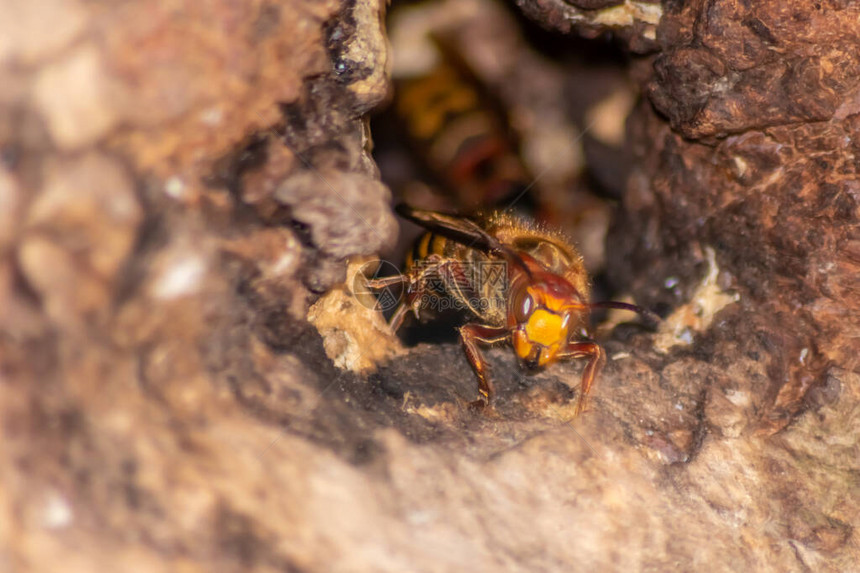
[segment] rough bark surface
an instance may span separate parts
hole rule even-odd
[[[616,235],[624,257],[616,260],[615,277],[653,302],[673,304],[685,294],[665,287],[665,280],[679,269],[692,269],[706,248],[715,250],[723,287],[736,291],[740,300],[711,333],[713,353],[729,360],[752,354],[767,361],[768,382],[760,388],[772,421],[779,426],[803,407],[802,397],[811,387],[824,384],[831,367],[860,370],[860,301],[857,297],[860,256],[860,198],[857,161],[858,117],[854,100],[860,86],[857,21],[858,7],[764,4],[749,9],[730,2],[693,4],[665,15],[659,31],[664,48],[654,61],[654,74],[647,83],[648,99],[670,120],[668,125],[644,104],[630,122],[631,144],[640,159],[626,196],[625,216]]]
[[[651,52],[656,46],[656,31],[663,9],[661,3],[656,0],[516,0],[516,4],[528,15],[548,28],[567,33],[573,31],[586,37],[593,38],[610,31],[626,43],[633,52]]]
[[[176,3],[0,2],[0,571],[360,571],[781,570],[849,571],[860,560],[860,375],[857,364],[860,251],[856,150],[857,8],[846,4],[696,2],[667,5],[656,34],[660,50],[637,71],[659,116],[644,102],[635,112],[628,137],[638,158],[607,258],[614,277],[646,304],[678,308],[659,334],[620,325],[605,340],[610,360],[594,391],[593,410],[570,422],[581,364],[564,364],[530,378],[520,374],[508,349],[489,351],[501,397],[495,415],[474,414],[463,406],[475,396],[475,380],[457,344],[424,344],[405,350],[379,326],[379,317],[335,287],[346,275],[344,257],[376,253],[393,242],[396,228],[386,188],[378,181],[362,116],[387,95],[387,57],[380,0]],[[554,12],[535,11],[537,5],[600,12],[620,2],[522,2],[559,28]]]

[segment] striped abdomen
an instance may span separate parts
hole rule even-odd
[[[413,244],[411,249],[407,254],[405,264],[405,271],[409,272],[417,266],[423,264],[429,255],[434,254],[446,259],[451,258],[463,258],[465,247],[438,234],[433,232],[426,232],[417,239]]]
[[[506,315],[506,304],[508,280],[507,266],[504,260],[487,254],[433,232],[426,232],[416,240],[406,258],[405,271],[416,276],[426,269],[430,271],[424,278],[421,294],[433,297],[446,297],[450,300],[444,305],[435,304],[430,307],[442,310],[457,309],[470,312],[490,324],[504,324]]]
[[[396,110],[404,123],[409,135],[430,168],[456,198],[462,210],[468,211],[497,205],[517,195],[526,188],[529,180],[528,172],[518,154],[500,106],[491,104],[473,76],[460,67],[444,59],[426,75],[399,81],[396,87]]]

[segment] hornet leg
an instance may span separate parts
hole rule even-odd
[[[385,288],[401,282],[406,284],[405,300],[401,302],[389,322],[392,331],[397,332],[410,309],[418,319],[421,306],[425,301],[424,296],[428,291],[428,285],[435,279],[437,283],[445,276],[447,268],[459,268],[460,262],[448,259],[443,259],[437,255],[433,254],[424,259],[425,265],[420,267],[413,268],[411,272],[405,275],[368,280],[368,286],[374,289]]]
[[[504,341],[509,337],[509,330],[503,327],[498,328],[476,324],[467,324],[459,329],[466,355],[479,381],[479,391],[480,395],[477,400],[470,403],[470,408],[479,409],[492,403],[495,396],[495,389],[488,373],[488,365],[479,348],[478,344],[492,344]]]
[[[605,362],[606,356],[601,346],[595,342],[591,341],[582,341],[578,342],[570,342],[564,350],[559,353],[560,357],[581,358],[589,358],[582,375],[579,398],[575,410],[577,416],[585,410],[587,398],[597,375],[599,371]]]
[[[433,255],[428,259],[431,264],[419,269],[414,269],[411,273],[404,275],[400,274],[395,276],[367,280],[367,287],[376,290],[402,283],[406,285],[406,300],[400,303],[389,321],[390,328],[396,333],[402,324],[408,311],[412,310],[416,317],[418,316],[422,295],[425,289],[428,278],[438,271],[440,263],[432,259]]]

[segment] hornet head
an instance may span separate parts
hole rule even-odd
[[[527,281],[515,282],[512,286],[509,311],[509,326],[512,330],[511,338],[513,347],[522,365],[530,369],[541,368],[556,361],[560,352],[566,347],[570,333],[581,326],[588,308],[575,288],[565,279],[557,275],[549,273],[533,273]]]

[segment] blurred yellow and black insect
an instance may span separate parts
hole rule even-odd
[[[392,329],[397,331],[410,310],[418,317],[423,309],[444,297],[449,297],[449,306],[466,310],[475,320],[458,329],[466,355],[479,381],[479,398],[470,404],[478,409],[493,403],[496,392],[479,346],[506,342],[511,344],[522,366],[528,369],[544,368],[563,358],[585,358],[587,362],[582,375],[576,413],[585,410],[587,398],[605,358],[605,353],[599,344],[588,337],[588,318],[593,308],[613,308],[630,310],[657,321],[654,313],[623,302],[589,302],[590,286],[581,256],[563,234],[540,228],[526,220],[501,213],[469,218],[399,205],[396,209],[400,215],[427,229],[409,254],[403,275],[369,281],[372,288],[384,288],[400,282],[406,284],[406,296],[389,321]]]
[[[532,179],[519,153],[517,140],[508,123],[507,113],[454,48],[440,37],[431,38],[439,53],[439,62],[423,74],[395,80],[395,112],[410,144],[462,212],[472,212],[521,198]]]

